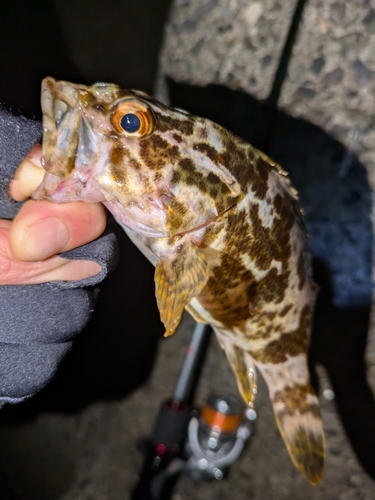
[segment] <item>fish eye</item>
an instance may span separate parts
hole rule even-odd
[[[134,133],[136,132],[140,129],[141,125],[141,121],[137,115],[132,113],[128,113],[121,118],[120,124],[124,131],[130,133]]]
[[[132,98],[117,102],[111,112],[111,122],[117,133],[123,134],[128,137],[143,138],[150,136],[153,132],[155,121],[155,116],[151,109],[142,101]]]

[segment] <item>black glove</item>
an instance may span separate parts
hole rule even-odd
[[[97,295],[98,289],[95,285],[104,279],[108,272],[114,268],[118,259],[118,248],[115,235],[108,230],[99,238],[83,246],[60,255],[68,259],[89,260],[99,263],[102,269],[96,276],[74,282],[54,282],[37,285],[0,286],[0,405],[5,402],[16,403],[32,395],[44,387],[53,376],[61,359],[70,349],[74,335],[81,331],[90,318]],[[8,194],[8,186],[18,166],[40,138],[42,131],[41,123],[35,121],[13,116],[0,106],[0,218],[12,219],[20,205],[12,200]]]

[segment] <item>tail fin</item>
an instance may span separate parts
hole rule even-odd
[[[273,400],[273,405],[276,421],[290,456],[297,469],[314,485],[318,483],[322,476],[324,460],[324,438],[322,422],[317,399],[310,385],[297,385],[292,387],[288,387],[281,391],[276,393]]]
[[[297,469],[314,485],[318,483],[322,477],[325,451],[325,444],[322,419],[320,413],[318,399],[308,381],[308,374],[305,355],[294,356],[284,363],[266,364],[256,362],[256,366],[261,372],[267,384],[274,411],[276,422],[291,458]]]
[[[228,338],[215,329],[220,345],[224,349],[229,362],[236,376],[239,390],[243,398],[248,405],[252,407],[256,392],[256,377],[255,366],[260,370],[267,385],[273,406],[276,422],[289,454],[296,468],[314,485],[318,483],[322,477],[325,451],[323,426],[317,398],[312,388],[308,382],[308,374],[306,360],[306,356],[302,354],[288,359],[285,363],[265,364],[256,361],[249,353],[233,344]]]

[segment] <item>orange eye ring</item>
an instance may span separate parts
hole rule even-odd
[[[111,114],[111,122],[116,132],[123,134],[129,137],[142,138],[150,136],[154,129],[155,117],[151,109],[147,105],[140,101],[135,99],[129,99],[120,102],[116,105]]]

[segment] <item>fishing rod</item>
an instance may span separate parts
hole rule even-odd
[[[214,479],[219,480],[224,477],[228,468],[240,455],[253,430],[253,423],[256,418],[256,412],[250,408],[245,409],[237,397],[225,395],[212,395],[203,409],[200,418],[197,412],[191,409],[212,332],[211,326],[197,323],[193,332],[183,365],[172,396],[161,405],[151,438],[142,443],[146,457],[139,481],[132,494],[131,500],[144,500],[169,499],[179,475],[184,472],[196,482],[206,482]]]

